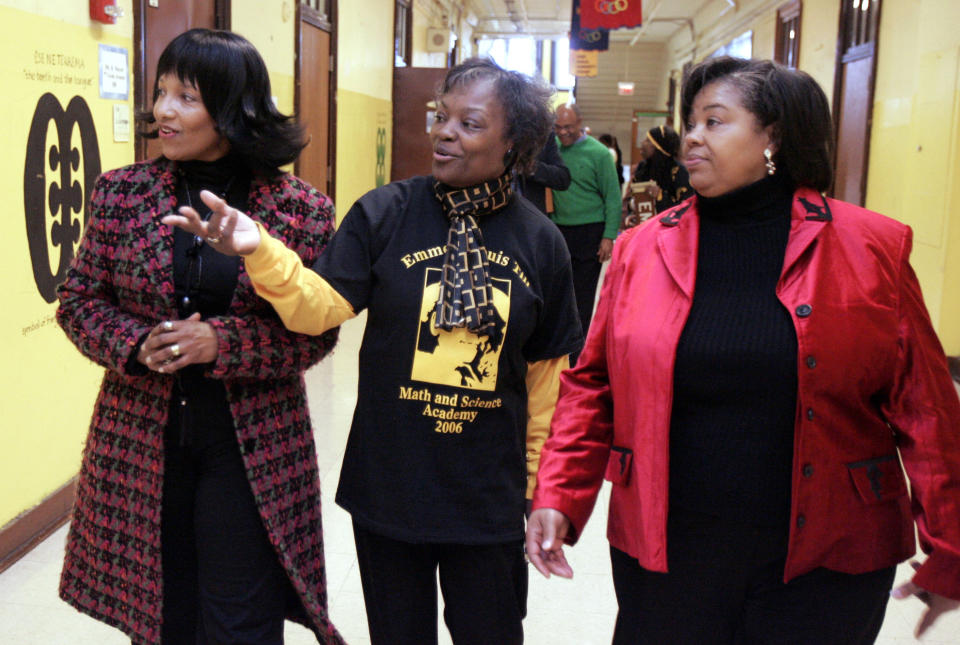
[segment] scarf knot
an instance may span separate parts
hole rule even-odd
[[[437,328],[449,330],[455,327],[464,327],[478,334],[495,335],[497,317],[493,302],[493,293],[486,250],[476,218],[502,209],[508,205],[513,193],[510,175],[506,173],[497,178],[468,187],[453,187],[434,181],[434,191],[450,224],[444,258],[439,297],[435,309],[435,324]]]

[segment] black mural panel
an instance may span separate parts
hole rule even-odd
[[[56,287],[64,278],[89,215],[89,199],[96,179],[101,171],[98,142],[91,111],[82,97],[74,96],[64,110],[58,99],[51,93],[45,93],[40,98],[34,113],[28,137],[24,173],[24,208],[29,249],[34,277],[40,295],[50,304],[56,300]],[[53,221],[49,231],[49,244],[59,248],[59,261],[56,271],[51,274],[50,259],[52,249],[48,246],[47,223],[52,217]],[[51,122],[56,130],[56,143],[45,149]],[[72,146],[71,142],[75,126],[79,130],[80,150]],[[78,175],[82,160],[83,176]],[[52,179],[48,187],[48,173]]]

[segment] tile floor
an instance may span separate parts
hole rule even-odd
[[[325,533],[331,615],[349,644],[369,643],[349,516],[332,502],[355,397],[357,351],[362,333],[363,317],[344,325],[338,350],[309,373],[307,378],[318,444],[323,493]],[[528,645],[601,645],[609,643],[615,618],[615,604],[605,538],[606,489],[579,544],[567,553],[576,575],[572,581],[556,579],[545,580],[531,569],[528,617],[525,622]],[[58,600],[56,590],[66,531],[63,527],[0,576],[0,645],[121,645],[128,642],[121,633],[84,616]],[[923,607],[919,600],[891,601],[878,645],[896,645],[914,642],[911,632]],[[960,644],[960,612],[956,612],[934,626],[922,642],[934,644]],[[303,645],[316,642],[305,628],[288,623],[286,638],[287,645]],[[448,645],[451,639],[441,625],[441,645]],[[902,568],[897,580],[908,577]]]

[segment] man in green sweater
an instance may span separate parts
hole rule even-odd
[[[567,190],[554,192],[555,211],[551,216],[563,234],[570,252],[578,311],[584,335],[589,328],[601,266],[610,257],[621,219],[621,198],[614,160],[606,146],[583,132],[581,113],[575,103],[559,106],[556,115],[555,128],[560,145],[560,153],[571,174],[571,184]],[[571,364],[575,363],[577,355],[571,355]]]

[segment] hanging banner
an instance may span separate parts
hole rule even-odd
[[[599,51],[570,50],[570,72],[573,76],[580,77],[597,77],[598,65]]]
[[[582,0],[580,15],[580,24],[583,29],[596,29],[600,28],[611,29],[640,27],[642,23],[642,0]]]
[[[580,0],[573,0],[570,37],[570,50],[594,51],[605,51],[609,49],[609,31],[606,29],[582,29],[580,22]],[[591,2],[594,0],[585,0]]]

